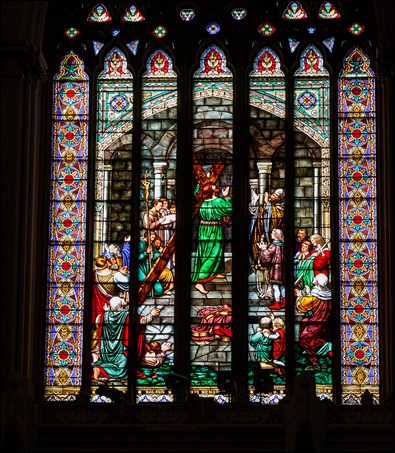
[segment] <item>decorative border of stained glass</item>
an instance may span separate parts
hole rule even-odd
[[[339,75],[339,185],[340,208],[339,216],[340,230],[340,269],[341,291],[340,295],[342,354],[341,360],[342,402],[346,404],[360,404],[360,396],[368,389],[375,401],[379,400],[378,302],[377,281],[377,236],[376,213],[376,125],[375,98],[375,78],[367,55],[360,48],[355,47],[345,56],[343,69]]]
[[[82,352],[85,268],[86,208],[88,141],[88,101],[89,94],[88,77],[84,71],[84,63],[75,53],[69,52],[60,63],[60,71],[54,76],[53,89],[52,186],[50,208],[50,233],[48,271],[47,325],[46,338],[45,395],[48,400],[57,401],[73,400],[80,390],[82,374]]]

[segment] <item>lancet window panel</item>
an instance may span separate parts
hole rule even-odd
[[[53,77],[53,105],[51,175],[50,232],[48,247],[48,269],[45,377],[45,393],[47,400],[68,400],[70,396],[74,398],[80,390],[82,378],[84,304],[85,260],[87,208],[88,136],[89,107],[89,80],[84,67],[84,63],[76,53],[69,51],[59,63],[59,72]]]
[[[212,45],[202,53],[199,69],[195,72],[193,82],[193,169],[192,228],[191,301],[191,392],[202,397],[212,397],[219,402],[229,402],[229,396],[218,394],[218,380],[221,373],[232,371],[232,223],[233,207],[232,203],[233,169],[233,74],[227,66],[226,56],[219,47]]]

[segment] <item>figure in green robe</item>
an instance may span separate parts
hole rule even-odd
[[[305,291],[307,287],[311,290],[313,286],[314,272],[314,260],[316,255],[314,252],[314,247],[310,240],[305,240],[302,244],[300,252],[296,253],[294,258],[295,268],[295,286]]]
[[[199,207],[198,214],[200,218],[198,233],[198,240],[193,272],[192,277],[192,282],[196,283],[195,288],[199,290],[203,295],[209,293],[204,287],[204,283],[208,282],[217,277],[221,278],[225,269],[223,231],[222,223],[224,218],[231,216],[232,212],[232,200],[229,196],[229,187],[222,189],[222,197],[219,197],[219,191],[214,184],[209,182],[204,185],[201,190],[202,201]]]
[[[99,375],[112,379],[123,381],[127,379],[128,375],[127,357],[129,344],[127,329],[127,319],[129,315],[129,310],[125,307],[126,301],[119,297],[113,297],[104,313],[104,317],[102,331],[102,337],[100,343],[100,359],[93,364],[94,370],[94,377],[97,381]]]

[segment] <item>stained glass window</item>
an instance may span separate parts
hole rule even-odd
[[[107,22],[111,21],[111,17],[106,7],[102,4],[97,4],[92,10],[87,19],[90,22]]]
[[[76,53],[68,52],[60,62],[59,71],[54,77],[53,86],[52,161],[52,187],[50,207],[50,227],[48,273],[47,335],[46,345],[45,392],[49,400],[67,400],[75,398],[80,390],[82,378],[84,300],[86,223],[87,219],[87,185],[88,157],[89,81],[85,72],[84,63]]]
[[[96,56],[99,53],[102,48],[104,44],[104,43],[99,42],[97,41],[93,41],[94,52]]]
[[[276,28],[269,22],[265,22],[258,27],[258,31],[261,35],[266,36],[270,36],[274,34],[276,30]]]
[[[248,339],[249,347],[248,372],[251,401],[258,403],[275,403],[285,395],[285,276],[284,229],[285,189],[284,156],[286,100],[285,78],[278,55],[266,46],[255,58],[253,70],[250,74],[249,91],[251,134],[249,187],[250,197],[249,206],[250,220],[249,243],[249,259],[250,269],[248,290],[249,312]],[[278,353],[271,355],[274,343],[278,345]],[[275,258],[277,262],[271,273],[270,264]],[[273,385],[265,389],[262,384],[267,385],[268,381]],[[276,246],[271,240],[276,240]]]
[[[138,22],[143,21],[146,19],[145,18],[140,11],[137,6],[132,4],[127,7],[122,16],[121,19],[124,22]]]
[[[180,12],[180,16],[183,21],[192,21],[195,16],[195,12],[193,9],[187,8],[189,9],[182,9]]]
[[[73,27],[69,27],[71,28],[67,28],[64,32],[65,36],[66,36],[70,39],[73,39],[77,37],[80,33],[80,32],[77,28]]]
[[[226,57],[222,49],[212,45],[201,54],[199,68],[194,75],[193,102],[193,172],[192,183],[193,193],[192,206],[193,228],[191,240],[193,244],[191,274],[192,289],[191,300],[191,390],[204,397],[214,396],[217,389],[218,372],[231,371],[232,356],[232,293],[231,289],[232,275],[232,203],[233,147],[232,143],[233,127],[233,76],[227,65]],[[216,395],[220,400],[227,397]]]
[[[297,40],[292,38],[288,38],[288,42],[290,49],[291,52],[293,53],[296,49],[300,43],[301,42]]]
[[[354,22],[349,26],[348,31],[354,35],[358,36],[359,35],[364,32],[365,26],[357,22]]]
[[[193,10],[171,0],[157,10],[148,3],[87,2],[65,37],[64,24],[60,24],[53,81],[52,153],[46,312],[45,397],[49,401],[73,401],[80,393],[92,403],[109,403],[126,396],[133,403],[168,403],[201,399],[221,404],[244,400],[254,404],[278,404],[288,393],[295,376],[306,371],[314,375],[317,396],[346,404],[359,404],[366,388],[378,403],[379,390],[377,229],[375,150],[375,74],[369,54],[369,27],[359,25],[365,18],[354,14],[352,26],[339,2],[320,2],[309,10],[304,2],[290,2],[279,7],[276,2],[230,9],[222,16],[204,8]]]
[[[232,17],[236,20],[240,20],[244,19],[247,15],[247,10],[244,8],[234,8],[231,13]]]
[[[126,43],[127,46],[133,54],[134,55],[136,55],[138,47],[139,42],[140,41],[136,40],[129,43]]]
[[[294,1],[289,3],[287,7],[284,11],[282,16],[284,19],[291,20],[299,20],[307,18],[306,12],[304,10],[300,2],[299,2]]]
[[[123,390],[127,389],[128,377],[128,368],[127,361],[129,342],[128,324],[129,308],[130,243],[131,220],[129,203],[131,190],[131,138],[130,129],[133,123],[133,77],[127,66],[126,58],[120,49],[115,48],[107,54],[104,63],[104,68],[98,76],[97,97],[97,140],[95,161],[96,165],[95,178],[95,211],[93,244],[93,284],[91,308],[91,323],[92,327],[91,348],[92,386],[97,386],[103,379],[112,381]],[[92,400],[97,401],[99,397],[93,393]],[[115,143],[122,144],[119,148],[114,148]]]
[[[322,19],[337,19],[341,17],[340,13],[338,11],[334,5],[331,2],[327,1],[320,6],[318,13],[318,17]]]
[[[152,32],[152,35],[159,39],[165,37],[168,31],[166,27],[162,25],[158,25]]]
[[[315,46],[309,45],[301,54],[300,65],[295,73],[294,90],[294,179],[295,183],[294,196],[294,234],[295,238],[294,273],[295,317],[295,357],[297,373],[308,371],[315,376],[317,395],[333,399],[332,385],[333,381],[333,333],[334,325],[333,318],[331,257],[332,253],[331,234],[331,187],[332,181],[330,165],[329,74],[324,65],[323,56]]]
[[[206,30],[209,34],[214,35],[218,33],[221,29],[220,25],[215,22],[211,22],[206,26]]]
[[[172,401],[172,396],[167,394],[166,377],[174,371],[174,352],[175,334],[174,329],[175,303],[180,301],[175,291],[177,253],[175,248],[176,234],[176,190],[177,123],[177,76],[174,70],[172,58],[166,51],[159,49],[149,56],[142,82],[142,95],[141,162],[139,192],[138,287],[137,303],[139,348],[137,352],[137,402],[165,402]]]
[[[340,234],[340,257],[341,305],[340,310],[342,345],[342,402],[352,404],[356,402],[365,385],[368,386],[376,401],[378,401],[379,368],[378,333],[377,252],[376,197],[376,137],[375,80],[368,56],[360,48],[355,47],[345,56],[338,84],[339,128],[339,190],[340,208],[339,212]]]
[[[331,52],[333,51],[334,46],[335,42],[335,38],[333,37],[329,38],[328,38],[322,41],[326,48]]]

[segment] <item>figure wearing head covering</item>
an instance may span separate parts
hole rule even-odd
[[[304,316],[300,324],[299,344],[313,365],[305,369],[310,370],[317,371],[321,370],[321,366],[317,361],[325,356],[325,360],[331,360],[332,354],[332,314],[331,291],[328,285],[328,277],[324,274],[319,274],[314,277],[313,281],[314,285],[310,293],[305,296],[300,288],[295,288],[294,292],[297,297],[295,306],[298,313]]]

